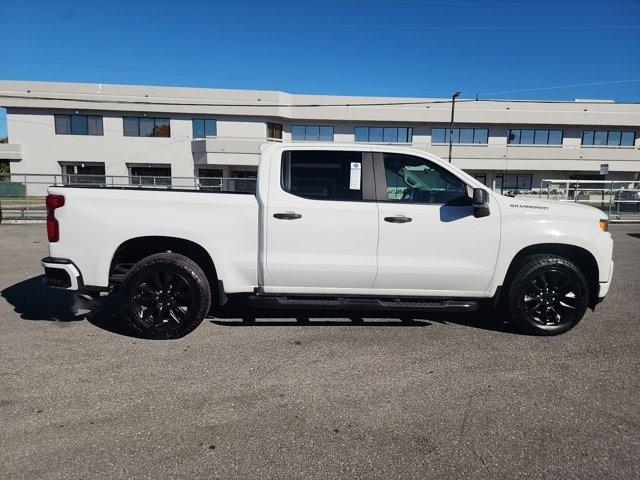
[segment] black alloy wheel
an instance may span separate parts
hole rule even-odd
[[[572,323],[577,312],[581,299],[581,294],[577,280],[566,273],[556,268],[550,268],[530,278],[525,288],[522,300],[526,314],[532,322],[545,326],[561,326]]]
[[[539,254],[524,258],[508,286],[506,302],[508,316],[512,322],[526,332],[541,335],[555,335],[568,331],[580,322],[586,311],[589,301],[589,290],[588,283],[581,269],[572,261],[566,258],[550,254]]]
[[[134,311],[142,323],[157,329],[171,329],[179,326],[188,316],[189,312],[197,308],[196,300],[188,281],[180,274],[167,271],[148,272],[138,280],[134,288],[134,294],[131,300]]]
[[[172,339],[179,338],[189,333],[199,325],[208,313],[211,303],[211,294],[209,282],[204,272],[194,261],[187,257],[176,253],[166,252],[145,257],[134,265],[128,273],[121,287],[121,309],[123,316],[136,331],[146,338],[161,339]]]

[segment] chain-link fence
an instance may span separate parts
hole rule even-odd
[[[255,193],[257,178],[212,177],[176,177],[154,176],[115,176],[71,174],[0,174],[0,220],[41,220],[46,218],[45,199],[48,187],[53,186],[102,187],[141,189],[195,190],[213,192]]]
[[[636,181],[602,180],[586,180],[544,179],[536,196],[563,202],[573,202],[589,205],[606,212],[611,221],[640,221],[640,182]]]
[[[0,174],[0,220],[25,220],[44,219],[46,215],[44,200],[48,186],[62,185],[126,188],[191,190],[218,192],[255,193],[257,178],[205,177],[124,176],[87,175],[77,174]],[[583,203],[598,208],[607,213],[611,221],[640,221],[640,182],[627,181],[572,180],[560,179],[544,179],[540,188],[525,195],[565,202]]]

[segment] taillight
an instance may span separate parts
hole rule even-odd
[[[46,198],[47,222],[47,229],[48,241],[53,243],[59,241],[59,225],[54,213],[56,209],[63,206],[65,202],[64,196],[60,195],[49,194]]]

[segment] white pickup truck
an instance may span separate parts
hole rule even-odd
[[[596,209],[578,204],[503,196],[491,191],[467,174],[431,154],[403,147],[328,143],[270,143],[262,147],[255,194],[100,187],[50,187],[47,201],[49,256],[42,261],[49,286],[88,293],[119,291],[122,315],[140,334],[152,338],[176,338],[191,332],[216,305],[224,304],[230,294],[243,294],[253,306],[308,309],[415,310],[461,312],[476,310],[483,304],[505,314],[507,319],[529,332],[547,335],[568,331],[608,293],[613,269],[611,238],[606,215]]]

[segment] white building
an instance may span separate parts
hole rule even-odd
[[[42,82],[0,81],[0,106],[7,108],[8,144],[0,144],[0,161],[10,161],[11,173],[83,174],[131,176],[144,175],[167,176],[251,177],[255,174],[259,156],[259,145],[267,140],[359,142],[366,143],[400,143],[427,150],[446,158],[451,105],[450,101],[433,99],[294,95],[275,91],[262,91]],[[608,179],[638,180],[640,168],[640,104],[599,100],[553,101],[479,101],[457,100],[455,110],[453,162],[496,190],[526,190],[539,187],[542,178],[601,179],[601,165],[608,165]]]

